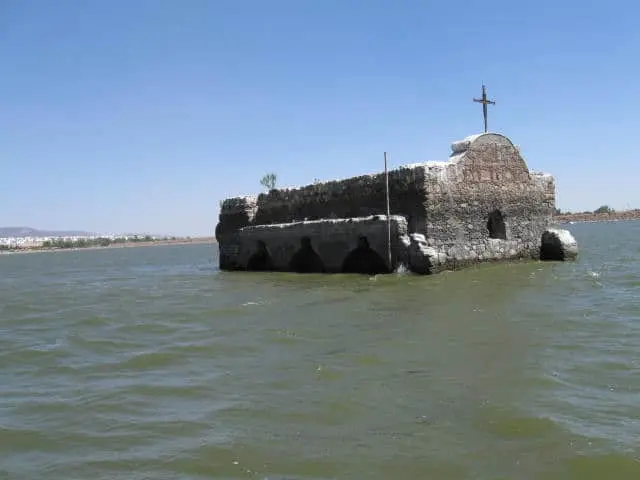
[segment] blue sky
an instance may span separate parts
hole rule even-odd
[[[259,192],[261,175],[276,171],[280,184],[291,186],[381,170],[383,150],[389,152],[390,166],[448,158],[451,142],[482,130],[481,106],[472,102],[484,82],[497,105],[490,108],[489,128],[507,135],[520,146],[530,167],[556,175],[558,206],[564,210],[594,209],[605,203],[619,209],[640,206],[637,135],[640,67],[640,4],[635,2],[519,1],[335,0],[147,0],[125,1],[63,0],[59,2],[17,0],[0,2],[0,224],[62,229],[78,228],[102,232],[134,231],[191,235],[211,235],[217,222],[218,202],[225,197]]]

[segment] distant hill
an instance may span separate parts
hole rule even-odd
[[[0,227],[0,237],[62,237],[85,236],[92,236],[92,233],[78,230],[61,231],[55,230],[42,230],[29,227]]]

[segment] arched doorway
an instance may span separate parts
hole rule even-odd
[[[507,240],[506,230],[506,226],[504,221],[504,217],[501,211],[496,209],[489,214],[487,224],[487,229],[489,233],[489,238]]]
[[[258,240],[256,244],[256,250],[250,258],[247,265],[247,270],[254,271],[269,271],[274,269],[273,262],[264,241]]]
[[[305,236],[301,238],[299,250],[294,254],[290,262],[290,268],[293,272],[300,273],[323,273],[325,269],[324,265],[319,255],[316,253],[311,244],[311,239]]]
[[[367,236],[360,236],[358,239],[358,246],[350,252],[343,262],[341,271],[344,273],[357,273],[373,275],[384,273],[389,273],[389,268],[379,254],[370,247]]]

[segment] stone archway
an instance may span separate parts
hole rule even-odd
[[[311,244],[311,239],[306,236],[301,238],[300,247],[292,257],[289,266],[291,271],[298,273],[324,273],[325,269],[324,264],[319,256],[313,248]]]
[[[372,275],[383,273],[389,273],[389,268],[379,254],[370,247],[367,236],[360,236],[358,239],[358,246],[349,253],[342,264],[342,273],[356,273]]]
[[[502,212],[498,209],[495,209],[489,214],[487,222],[487,229],[489,234],[489,238],[507,240],[506,230],[506,226]]]
[[[269,271],[274,269],[273,262],[268,250],[264,241],[258,240],[256,244],[256,250],[249,259],[247,265],[247,270],[254,271]]]

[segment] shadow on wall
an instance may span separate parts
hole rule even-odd
[[[301,238],[301,244],[299,249],[293,256],[289,265],[290,270],[297,273],[325,273],[325,267],[319,255],[316,253],[311,244],[311,239],[305,236]]]
[[[266,245],[263,240],[257,240],[256,251],[250,258],[247,264],[247,270],[256,271],[269,271],[274,269],[273,262],[271,256],[268,251]]]
[[[371,248],[366,236],[359,236],[358,241],[358,246],[347,255],[341,266],[341,273],[353,273],[373,275],[390,272],[389,267],[376,251]],[[313,248],[309,237],[301,237],[300,247],[292,257],[289,263],[289,271],[299,273],[326,273],[326,268],[321,258]],[[246,270],[253,271],[272,271],[276,270],[271,256],[264,241],[258,240],[256,244],[256,250],[248,260]]]
[[[488,219],[487,223],[487,227],[489,234],[489,238],[507,240],[506,230],[506,226],[504,220],[504,216],[500,210],[496,209],[490,213]]]
[[[383,273],[389,273],[389,268],[379,254],[370,247],[368,240],[366,236],[360,236],[358,239],[358,246],[348,254],[342,265],[342,273],[356,273],[372,275]]]

